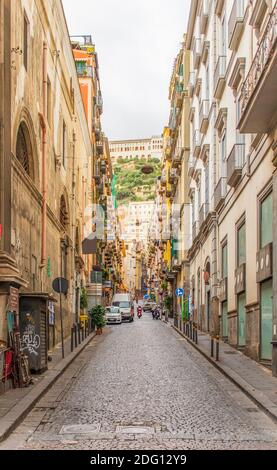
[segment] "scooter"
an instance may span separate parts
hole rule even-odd
[[[160,318],[160,311],[159,309],[155,309],[157,310],[153,311],[152,315],[153,319],[154,321],[154,319],[159,320]]]
[[[139,308],[137,314],[138,318],[140,319],[142,316],[142,308]]]

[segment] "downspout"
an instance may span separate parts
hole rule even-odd
[[[47,187],[46,164],[46,147],[47,143],[46,132],[46,122],[45,118],[47,106],[47,45],[44,40],[43,47],[43,108],[42,113],[43,114],[39,113],[40,122],[42,131],[42,221],[41,244],[41,263],[40,268],[43,269],[46,265],[46,222],[47,210],[46,199]]]
[[[79,313],[78,308],[76,309],[77,302],[76,295],[77,295],[76,284],[77,276],[75,268],[75,264],[76,242],[76,173],[75,162],[76,140],[76,135],[74,130],[73,132],[73,158],[72,181],[72,203],[73,207],[72,226],[72,243],[73,247],[72,251],[72,314],[73,324],[74,322],[78,323],[78,317]]]

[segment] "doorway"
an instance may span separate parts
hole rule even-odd
[[[261,296],[260,304],[261,308],[261,344],[260,348],[262,360],[272,360],[272,317],[273,303],[273,299],[272,278],[271,280],[266,281],[261,284],[261,288],[260,292]]]

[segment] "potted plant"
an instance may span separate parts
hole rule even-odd
[[[164,306],[166,310],[166,314],[167,313],[166,317],[170,316],[170,317],[172,316],[173,308],[173,297],[171,295],[167,295],[164,300]]]
[[[96,327],[97,328],[96,333],[97,335],[101,335],[103,327],[106,325],[105,313],[105,309],[103,306],[99,305],[96,306],[91,309],[90,314],[92,321]]]
[[[88,299],[87,290],[84,288],[82,288],[80,298],[80,309],[83,313],[88,307]]]

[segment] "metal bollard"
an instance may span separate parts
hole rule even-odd
[[[71,352],[73,352],[74,346],[74,329],[72,326],[71,331]]]
[[[84,333],[84,325],[82,328],[82,340],[83,342],[85,338]]]
[[[214,357],[214,340],[211,336],[211,357]]]
[[[219,337],[217,337],[216,340],[216,361],[219,361]]]
[[[78,329],[78,342],[79,346],[81,342],[81,333],[80,335],[81,331],[80,332],[81,329],[80,324],[79,322],[77,327]]]
[[[78,345],[77,340],[77,326],[78,325],[74,324],[74,331],[75,343],[75,347],[76,349]]]
[[[195,343],[198,344],[198,334],[197,325],[195,328]]]

